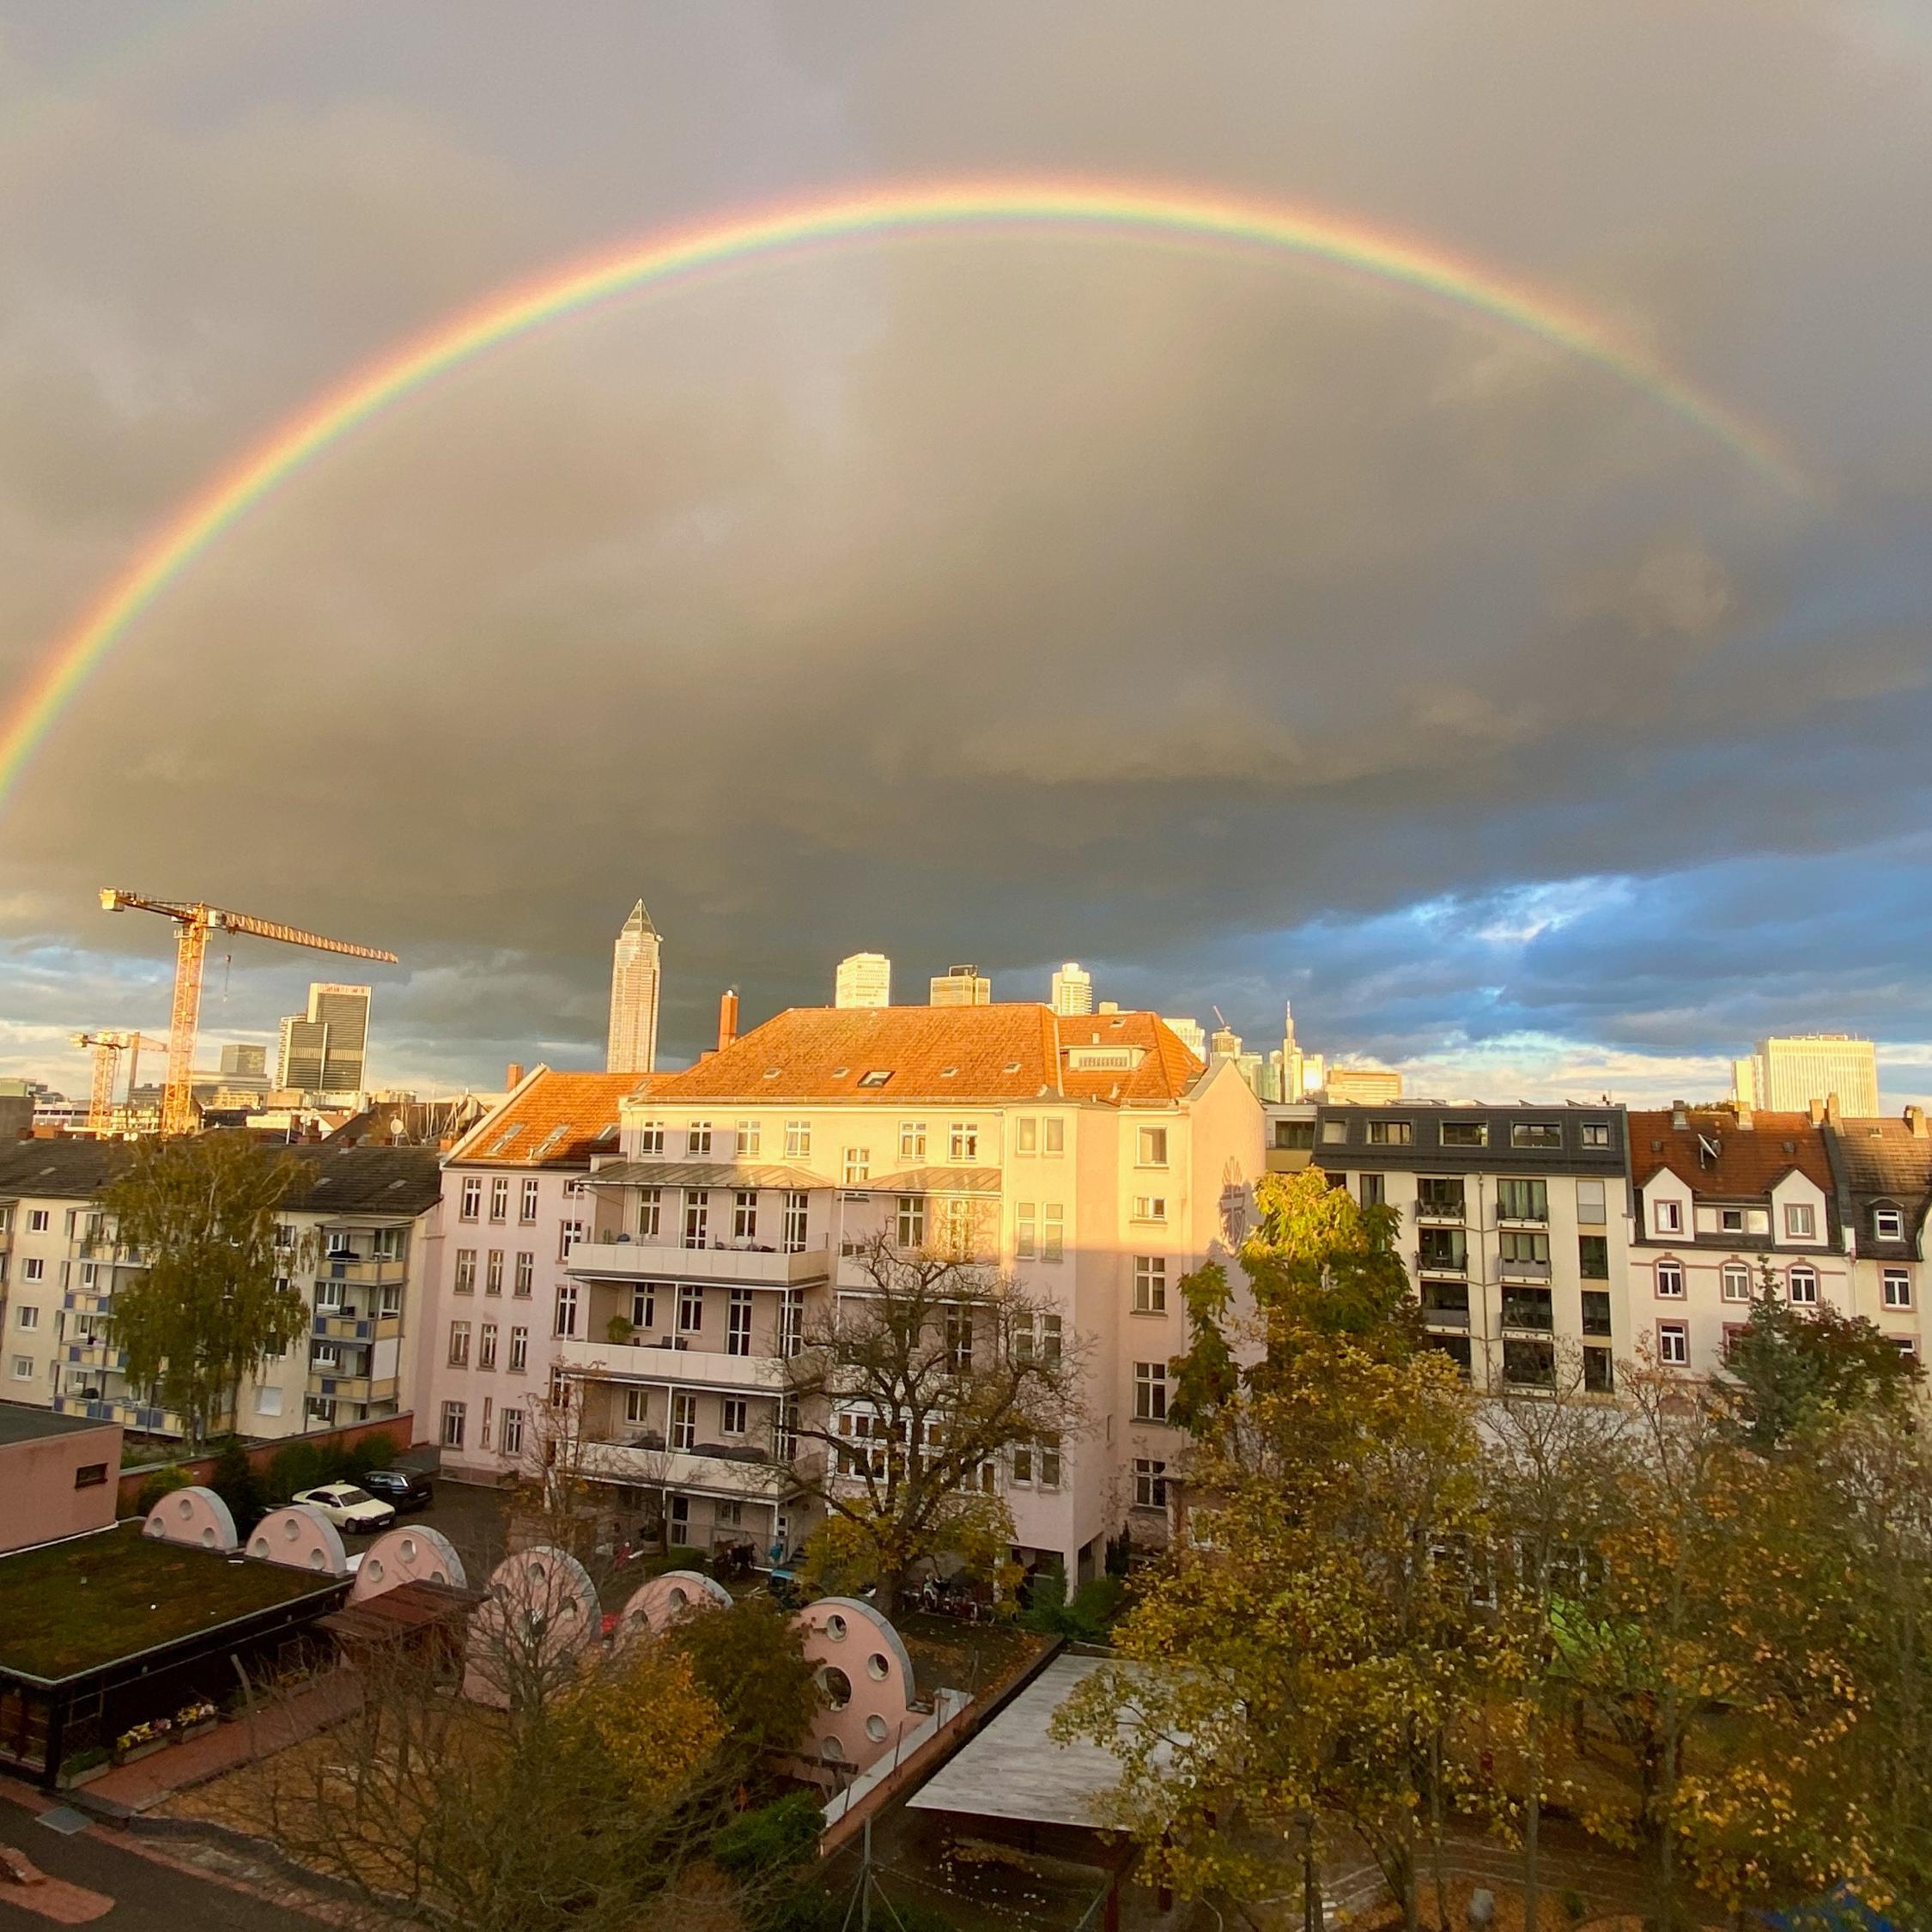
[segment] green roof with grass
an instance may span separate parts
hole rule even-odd
[[[52,1683],[79,1676],[162,1646],[176,1643],[307,1598],[325,1600],[339,1593],[345,1582],[251,1558],[232,1561],[224,1554],[145,1538],[135,1522],[100,1533],[40,1546],[0,1558],[0,1672]]]

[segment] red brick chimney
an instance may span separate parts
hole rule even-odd
[[[525,1069],[521,1062],[508,1062],[506,1072],[506,1088],[514,1090],[523,1079]]]
[[[721,1052],[733,1044],[738,1036],[739,998],[736,987],[726,989],[720,998],[718,1030],[717,1050]]]

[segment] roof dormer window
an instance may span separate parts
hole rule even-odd
[[[1886,1241],[1897,1241],[1904,1238],[1904,1212],[1896,1206],[1882,1205],[1874,1207],[1872,1213],[1873,1231],[1875,1238]]]
[[[872,1069],[861,1075],[857,1084],[860,1088],[874,1090],[884,1088],[892,1078],[892,1069]]]

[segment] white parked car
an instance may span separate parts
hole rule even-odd
[[[301,1492],[292,1496],[292,1502],[313,1506],[339,1529],[357,1534],[374,1534],[391,1528],[397,1519],[393,1507],[351,1483],[333,1483]]]

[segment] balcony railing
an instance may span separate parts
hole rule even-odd
[[[1425,1306],[1422,1310],[1425,1324],[1431,1327],[1467,1332],[1470,1325],[1470,1315],[1467,1308],[1443,1308]]]
[[[111,1313],[112,1306],[112,1294],[90,1290],[78,1289],[64,1291],[62,1299],[64,1308],[71,1312],[98,1315]]]
[[[407,1268],[406,1260],[392,1257],[362,1258],[346,1255],[325,1254],[318,1259],[315,1268],[316,1279],[373,1285],[400,1285],[406,1279]]]
[[[1414,1263],[1419,1275],[1426,1278],[1442,1278],[1460,1281],[1466,1279],[1467,1273],[1467,1256],[1455,1260],[1429,1258],[1418,1251]]]
[[[1552,1278],[1552,1263],[1546,1259],[1504,1258],[1500,1259],[1498,1263],[1500,1277],[1504,1282],[1547,1283]]]
[[[52,1400],[53,1413],[101,1422],[118,1422],[125,1427],[146,1433],[179,1437],[185,1434],[185,1425],[181,1417],[156,1406],[137,1404],[123,1400],[102,1400],[58,1394]]]
[[[829,1277],[830,1254],[824,1245],[790,1254],[765,1249],[722,1246],[684,1248],[665,1240],[614,1240],[574,1242],[567,1257],[567,1272],[580,1278],[704,1282],[783,1287],[823,1282]]]
[[[585,1477],[646,1487],[779,1501],[795,1494],[802,1481],[823,1467],[820,1456],[800,1457],[786,1468],[752,1458],[754,1450],[743,1461],[724,1456],[642,1447],[627,1442],[587,1443],[581,1447],[580,1467]]]
[[[1461,1202],[1432,1204],[1419,1200],[1414,1212],[1415,1221],[1419,1224],[1461,1226],[1466,1219],[1466,1205]]]
[[[125,1370],[127,1358],[126,1349],[97,1341],[63,1344],[61,1359],[66,1364],[101,1369],[107,1371],[118,1372]]]
[[[557,1361],[568,1372],[592,1378],[775,1392],[784,1387],[784,1361],[774,1355],[736,1355],[663,1346],[566,1340],[557,1344]]]
[[[398,1385],[398,1377],[373,1378],[368,1376],[343,1375],[320,1369],[311,1369],[307,1386],[309,1394],[362,1403],[372,1403],[395,1400]]]
[[[1514,1297],[1506,1294],[1503,1298],[1502,1321],[1504,1329],[1549,1334],[1553,1329],[1552,1310],[1547,1299]]]
[[[402,1332],[401,1314],[359,1315],[349,1310],[317,1309],[313,1315],[312,1334],[317,1339],[364,1343],[399,1339]]]

